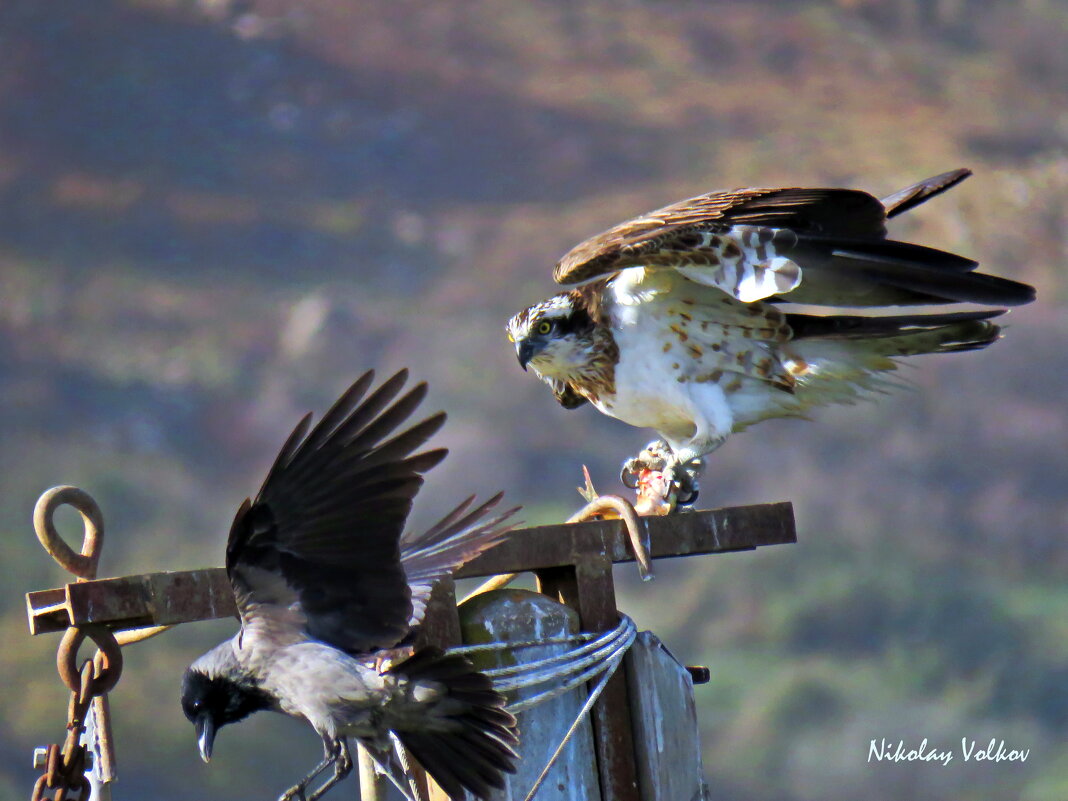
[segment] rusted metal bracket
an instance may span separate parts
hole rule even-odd
[[[82,581],[26,594],[30,633],[34,635],[62,631],[71,626],[100,625],[116,630],[165,625],[236,616],[231,586],[222,567]],[[792,505],[785,503],[725,508],[659,517],[638,517],[640,532],[652,559],[728,552],[796,542]],[[635,561],[623,520],[599,520],[516,529],[505,541],[458,570],[455,578],[479,577],[576,565],[583,554],[599,553],[609,564]]]
[[[642,539],[649,543],[649,556],[654,559],[742,551],[770,545],[796,543],[796,535],[792,503],[777,503],[689,512],[665,516],[638,517],[642,530]],[[635,561],[621,520],[597,520],[588,522],[555,524],[515,530],[504,541],[460,568],[454,576],[458,579],[536,570],[575,564],[577,556],[598,552],[615,564]]]
[[[186,622],[232,616],[237,614],[232,588],[223,568],[212,568],[192,571],[156,573],[67,584],[63,587],[27,593],[26,597],[31,635],[62,631],[68,627],[94,623],[120,629],[170,625]]]

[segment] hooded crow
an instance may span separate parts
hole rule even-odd
[[[517,737],[514,717],[504,710],[505,699],[466,658],[425,647],[382,673],[375,669],[376,654],[409,643],[420,623],[434,582],[501,540],[513,527],[506,521],[516,510],[492,515],[500,494],[473,510],[470,497],[423,535],[401,534],[424,474],[446,456],[445,448],[413,454],[442,426],[446,416],[440,412],[395,435],[427,394],[424,382],[400,396],[408,374],[402,370],[369,394],[373,371],[360,377],[310,432],[311,414],[304,417],[287,440],[254,501],[246,499],[237,512],[226,545],[226,569],[236,597],[241,623],[237,634],[197,659],[185,673],[181,697],[184,714],[194,724],[200,753],[208,762],[218,728],[266,708],[307,721],[323,739],[324,761],[280,798],[314,801],[352,770],[346,738],[355,737],[396,780],[396,763],[390,754],[393,734],[452,798],[462,797],[465,789],[482,798],[504,784],[503,773],[515,771]],[[310,795],[309,783],[333,765],[334,775]]]

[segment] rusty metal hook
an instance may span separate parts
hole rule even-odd
[[[57,486],[45,492],[39,499],[34,509],[33,520],[35,532],[43,547],[58,564],[81,580],[90,580],[96,577],[98,563],[104,537],[104,520],[99,507],[89,494],[74,486]],[[58,532],[54,522],[55,511],[64,504],[72,506],[81,514],[84,525],[83,540],[80,553],[75,553]]]
[[[73,695],[68,711],[68,735],[62,750],[63,760],[62,776],[57,777],[54,769],[46,772],[35,785],[33,799],[41,798],[45,787],[56,790],[55,799],[65,798],[69,790],[84,798],[89,794],[90,783],[84,771],[86,748],[82,741],[87,726],[97,732],[93,751],[98,756],[96,778],[106,783],[114,780],[114,758],[106,694],[116,686],[122,672],[123,658],[120,646],[113,632],[100,624],[68,628],[64,634],[57,653],[57,669],[62,680]],[[95,580],[104,537],[104,521],[100,508],[89,494],[74,486],[59,486],[46,491],[35,505],[33,517],[35,533],[47,553],[79,582]],[[83,522],[83,537],[80,553],[76,553],[57,531],[54,520],[55,511],[65,503],[80,512]],[[88,636],[98,646],[94,656],[78,666],[78,650]]]

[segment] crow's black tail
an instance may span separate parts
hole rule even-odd
[[[515,718],[505,710],[505,697],[493,688],[491,680],[476,670],[470,661],[461,655],[447,654],[436,648],[424,648],[405,661],[390,668],[391,673],[404,675],[415,685],[417,698],[421,687],[426,687],[431,697],[419,715],[419,721],[395,727],[394,731],[406,748],[452,799],[461,799],[465,788],[480,798],[487,798],[493,790],[504,787],[504,773],[515,773],[518,756],[514,750],[518,743]]]

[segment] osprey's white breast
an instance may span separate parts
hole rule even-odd
[[[648,272],[642,268],[628,268],[610,284],[609,320],[619,353],[615,376],[615,395],[595,402],[602,411],[632,425],[653,428],[671,440],[688,440],[698,428],[711,428],[727,434],[731,427],[731,411],[720,382],[708,378],[699,382],[694,379],[705,375],[704,364],[679,336],[691,339],[684,331],[693,323],[678,313],[678,307],[685,308],[671,285],[680,280],[666,271]],[[693,287],[699,292],[705,288]]]

